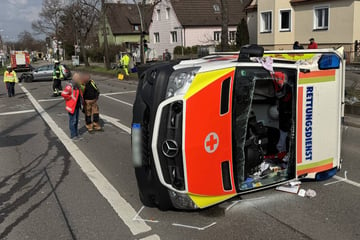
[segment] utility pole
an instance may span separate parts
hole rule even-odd
[[[106,69],[110,69],[110,68],[109,49],[107,35],[108,34],[106,26],[106,9],[105,0],[101,0],[101,7],[102,15],[103,33],[103,41],[104,49],[105,61],[105,65]]]

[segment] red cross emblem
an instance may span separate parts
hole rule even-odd
[[[217,150],[219,143],[219,138],[217,134],[213,132],[210,132],[206,137],[204,143],[204,145],[206,152],[211,153],[215,152]]]

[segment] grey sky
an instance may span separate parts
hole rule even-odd
[[[0,0],[0,33],[4,41],[11,41],[16,40],[19,33],[25,30],[32,32],[31,23],[38,18],[38,15],[41,10],[42,4],[42,0]],[[43,36],[33,36],[39,38],[43,38]]]

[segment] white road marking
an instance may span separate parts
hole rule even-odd
[[[129,134],[131,134],[131,129],[118,121],[120,120],[103,114],[100,114],[100,118],[101,118],[111,123],[117,127],[123,130]]]
[[[36,100],[39,102],[46,102],[59,101],[63,101],[64,99],[59,97],[58,98],[44,99]]]
[[[215,223],[217,222],[214,222],[208,225],[203,227],[199,227],[188,225],[181,224],[175,223],[171,224],[174,226],[182,227],[186,228],[195,229],[201,231],[203,231],[217,224]]]
[[[347,171],[345,171],[344,174],[344,179],[338,180],[339,181],[335,181],[328,183],[324,184],[324,186],[326,186],[341,182],[342,182],[347,179]]]
[[[119,95],[127,94],[132,93],[136,93],[136,91],[125,91],[123,92],[117,92],[107,93],[103,93],[100,95],[104,96]]]
[[[157,220],[152,220],[144,219],[139,216],[141,212],[142,212],[145,207],[146,206],[142,206],[135,216],[134,215],[133,221],[141,221],[155,223],[159,223],[159,221]]]
[[[127,102],[121,100],[108,96],[105,95],[103,96],[107,98],[121,103],[127,105],[131,107],[133,107],[133,104],[131,104]]]
[[[342,182],[344,182],[354,186],[360,188],[360,183],[347,179],[343,178],[344,177],[334,176],[334,178]]]
[[[10,115],[21,114],[35,112],[35,109],[31,109],[31,110],[15,111],[11,112],[6,112],[0,113],[0,116]]]
[[[32,95],[28,92],[26,88],[19,84],[22,90],[27,96],[38,112],[51,129],[57,136],[78,164],[82,170],[92,182],[98,190],[109,203],[117,214],[128,227],[134,236],[135,235],[150,231],[151,227],[144,222],[138,221],[133,221],[132,219],[136,212],[134,209],[119,193],[110,183],[105,177],[94,165],[78,147],[72,141],[65,133],[55,122],[50,116],[41,106]]]
[[[139,240],[160,240],[160,237],[159,236],[155,234],[156,235],[152,235],[141,239]]]

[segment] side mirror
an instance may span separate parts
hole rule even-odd
[[[335,54],[323,54],[318,61],[318,66],[320,70],[338,69],[339,69],[341,60],[340,57]]]

